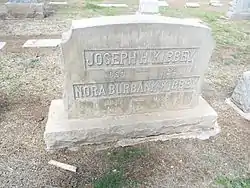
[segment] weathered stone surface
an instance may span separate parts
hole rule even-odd
[[[201,91],[201,86],[206,68],[208,64],[214,44],[209,28],[197,22],[152,15],[133,15],[129,16],[123,16],[85,19],[80,21],[73,21],[71,33],[65,34],[62,42],[62,46],[65,76],[64,99],[65,108],[69,115],[69,118],[85,118],[100,117],[108,115],[118,115],[159,111],[164,110],[177,110],[191,108],[198,105],[198,101]]]
[[[8,15],[8,17],[21,18],[44,18],[46,14],[45,15],[45,11],[44,4],[42,3],[26,3],[6,2],[5,5],[7,9]]]
[[[162,16],[140,14],[136,15],[93,18],[73,21],[71,30],[63,34],[61,47],[64,77],[64,89],[63,100],[52,101],[45,133],[45,140],[48,148],[73,147],[78,144],[95,144],[105,142],[116,142],[121,144],[134,143],[159,139],[163,140],[168,138],[181,137],[192,137],[205,138],[218,133],[218,127],[216,122],[217,114],[200,96],[202,83],[214,45],[210,28],[196,21],[188,19],[167,18]]]
[[[246,71],[248,72],[244,72],[242,76],[239,80],[237,84],[231,97],[232,103],[233,101],[235,105],[239,107],[242,111],[246,113],[250,113],[250,71]]]
[[[229,9],[229,10],[226,15],[228,15],[226,16],[232,19],[250,19],[250,0],[234,0],[229,4],[231,5]]]
[[[50,107],[48,119],[45,132],[45,138],[47,149],[53,149],[67,147],[74,147],[89,144],[98,144],[112,142],[122,146],[131,145],[147,141],[164,140],[175,138],[192,138],[207,139],[211,136],[218,134],[220,130],[217,124],[217,114],[204,99],[200,98],[199,105],[192,109],[176,111],[165,111],[150,113],[134,114],[123,116],[108,116],[100,118],[86,119],[68,119],[64,110],[63,101],[61,100],[53,100]]]

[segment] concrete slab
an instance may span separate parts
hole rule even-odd
[[[32,40],[28,40],[24,43],[23,47],[26,48],[31,47],[29,48],[36,47],[54,47],[58,46],[61,42],[61,39],[30,39]]]
[[[69,3],[65,2],[50,2],[47,4],[52,5],[67,5]]]
[[[68,119],[64,109],[63,100],[53,100],[50,106],[48,120],[44,136],[47,147],[47,149],[52,149],[68,147],[77,147],[81,145],[109,143],[114,143],[118,146],[124,146],[137,144],[143,142],[161,140],[166,140],[174,138],[193,138],[206,139],[219,133],[220,129],[217,124],[217,114],[209,104],[201,97],[199,105],[192,109],[181,110],[177,112],[175,111],[165,111],[148,113],[117,116],[107,116],[99,118],[81,119]]]
[[[128,5],[126,4],[97,4],[97,6],[102,7],[107,7],[107,8],[111,7],[124,8],[128,7]]]

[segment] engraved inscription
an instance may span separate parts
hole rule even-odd
[[[149,66],[147,67],[141,67],[131,68],[129,67],[125,68],[105,69],[101,69],[90,71],[89,71],[93,79],[99,82],[106,81],[104,82],[121,81],[139,80],[154,79],[164,79],[180,77],[192,75],[198,75],[198,73],[194,71],[192,66]]]
[[[106,78],[110,78],[116,80],[114,79],[120,78],[125,76],[125,70],[123,69],[113,70],[111,69],[107,71],[106,74]]]
[[[127,98],[105,98],[107,99],[100,100],[99,103],[99,108],[107,112],[112,113],[125,113],[126,111],[129,107],[129,99]]]
[[[74,84],[73,86],[74,98],[77,99],[95,98],[99,97],[108,98],[124,96],[150,95],[164,93],[169,92],[173,92],[187,90],[192,90],[196,88],[200,77],[196,76],[198,77],[181,78],[161,80],[142,80],[138,81],[116,82],[106,83],[84,84]]]
[[[135,97],[133,97],[132,103],[134,112],[143,112],[144,109],[157,109],[162,108],[167,109],[186,108],[190,107],[192,104],[194,92],[196,91],[192,90],[190,91],[183,91],[170,93],[166,93],[158,95],[148,96],[147,98],[139,97],[141,96]]]
[[[85,50],[83,54],[85,63],[85,67],[89,69],[101,68],[128,67],[142,66],[155,65],[189,65],[193,63],[193,61],[197,54],[198,48],[160,48],[158,49],[122,49],[92,50]]]

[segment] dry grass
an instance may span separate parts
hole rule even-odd
[[[209,24],[212,28],[217,44],[206,78],[208,83],[203,95],[219,114],[219,123],[222,128],[221,134],[207,141],[193,140],[175,140],[164,142],[155,142],[142,144],[131,148],[119,148],[115,150],[98,151],[96,147],[84,147],[76,152],[62,150],[54,153],[49,153],[44,150],[43,134],[49,105],[52,99],[61,97],[62,83],[62,76],[60,68],[59,49],[37,50],[28,50],[20,48],[22,43],[27,39],[27,35],[37,38],[54,38],[69,28],[71,19],[75,18],[105,15],[112,15],[135,12],[136,6],[129,9],[112,9],[89,7],[79,1],[72,1],[70,5],[64,8],[59,8],[56,14],[44,20],[10,20],[0,21],[1,40],[8,41],[6,51],[0,52],[0,138],[0,187],[106,187],[112,182],[115,187],[123,186],[152,187],[190,187],[194,188],[207,187],[218,187],[224,184],[228,187],[243,185],[248,186],[250,167],[250,149],[249,144],[250,136],[250,124],[241,118],[223,102],[228,97],[234,86],[238,76],[243,72],[250,69],[248,48],[250,43],[249,38],[250,22],[232,22],[220,18],[222,14],[207,11],[190,9],[162,9],[162,14],[183,17],[198,17]],[[75,174],[58,169],[47,164],[50,159],[56,160],[77,166],[80,170]]]

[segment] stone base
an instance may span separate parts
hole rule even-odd
[[[227,98],[225,102],[231,107],[240,115],[245,119],[250,121],[250,113],[247,113],[241,110],[238,106],[234,104],[230,98]]]
[[[48,149],[67,148],[77,147],[81,145],[110,143],[114,143],[117,146],[123,146],[132,145],[148,141],[165,140],[176,138],[193,138],[206,139],[219,133],[220,129],[217,123],[217,114],[207,102],[202,98],[200,98],[199,105],[192,109],[176,111],[166,111],[150,113],[126,115],[122,116],[109,116],[100,118],[88,119],[68,119],[67,115],[64,111],[63,100],[53,100],[50,107],[44,138]]]
[[[45,11],[44,4],[42,3],[12,3],[9,2],[5,3],[5,5],[7,10],[8,16],[8,17],[17,18],[43,18],[46,16]]]
[[[250,18],[250,12],[246,12],[236,13],[229,11],[228,11],[226,15],[227,17],[233,20],[249,20]]]

